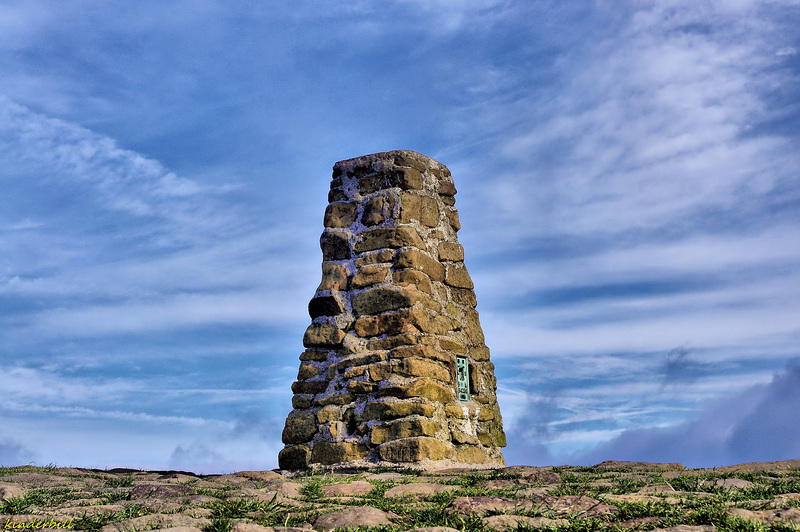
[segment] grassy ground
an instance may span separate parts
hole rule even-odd
[[[249,480],[230,484],[230,476],[187,476],[168,483],[192,488],[179,496],[153,499],[130,500],[132,488],[146,482],[159,484],[158,474],[143,472],[112,472],[60,469],[52,466],[0,468],[0,486],[18,486],[24,491],[0,501],[0,513],[8,517],[0,522],[22,523],[22,516],[65,519],[70,516],[72,529],[96,531],[109,524],[119,523],[150,514],[183,515],[209,520],[203,527],[207,532],[230,532],[239,521],[272,527],[302,527],[314,522],[319,515],[350,506],[367,506],[394,513],[393,525],[362,530],[406,530],[414,528],[443,526],[474,532],[488,531],[486,518],[497,512],[489,511],[482,516],[451,512],[451,505],[456,497],[495,497],[527,499],[537,496],[586,496],[617,508],[604,517],[565,513],[544,504],[512,513],[520,517],[559,518],[535,529],[565,532],[648,530],[685,525],[691,526],[710,525],[722,532],[798,532],[798,521],[790,519],[758,520],[737,515],[733,508],[755,512],[800,509],[800,469],[765,471],[697,470],[665,471],[636,467],[549,467],[561,480],[546,484],[508,469],[445,475],[425,475],[413,470],[388,470],[351,475],[315,473],[285,479]],[[457,489],[420,498],[415,496],[386,497],[387,490],[413,481],[449,485]],[[325,497],[324,486],[364,480],[372,485],[368,493],[344,497]],[[281,484],[292,485],[297,490],[293,497],[283,495]],[[517,530],[534,530],[522,523]],[[733,478],[744,482],[721,482]],[[161,526],[145,525],[146,529]]]

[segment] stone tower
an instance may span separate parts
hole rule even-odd
[[[281,469],[302,469],[316,464],[361,467],[399,465],[433,468],[465,464],[493,467],[505,465],[500,448],[506,444],[496,397],[496,380],[479,321],[472,281],[463,262],[464,253],[455,233],[461,228],[453,196],[457,193],[449,170],[443,164],[413,151],[399,150],[350,159],[335,163],[320,243],[323,255],[322,280],[308,307],[312,322],[305,333],[297,380],[291,387],[294,394],[282,437],[286,447],[278,454]]]

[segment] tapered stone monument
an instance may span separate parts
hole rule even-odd
[[[323,255],[322,280],[308,306],[312,322],[305,333],[297,380],[291,387],[294,394],[282,437],[286,447],[278,454],[281,469],[301,469],[320,466],[366,467],[392,465],[431,468],[459,466],[497,467],[505,464],[500,448],[506,444],[496,397],[496,379],[479,321],[473,284],[464,263],[464,251],[456,238],[460,225],[454,198],[456,191],[449,169],[441,163],[413,151],[399,150],[350,159],[335,163],[320,243]]]

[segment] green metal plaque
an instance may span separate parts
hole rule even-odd
[[[469,367],[468,360],[466,357],[456,356],[456,377],[458,400],[461,401],[470,401],[469,380]]]

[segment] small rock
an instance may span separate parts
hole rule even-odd
[[[293,527],[266,527],[253,523],[237,522],[232,525],[231,532],[304,532],[308,532],[308,529]]]
[[[182,526],[178,526],[176,527],[171,527],[156,529],[149,532],[198,532],[198,527]]]
[[[424,497],[447,491],[458,490],[459,486],[439,484],[429,483],[411,483],[398,485],[391,488],[385,492],[384,496],[387,497],[413,496]]]
[[[0,500],[4,500],[16,497],[21,497],[25,495],[25,490],[13,484],[5,483],[0,483]]]
[[[233,475],[246,478],[250,480],[257,481],[271,482],[275,481],[279,481],[283,480],[283,476],[274,471],[268,471],[242,471],[234,473]]]
[[[521,490],[516,493],[517,497],[534,497],[541,496],[545,495],[550,488],[540,487],[538,488],[529,488]]]
[[[299,492],[302,485],[297,483],[291,482],[284,482],[273,487],[277,492],[286,497],[294,499],[298,499],[304,496]]]
[[[333,530],[339,528],[350,528],[366,526],[391,525],[391,514],[372,507],[350,507],[330,513],[319,516],[314,524],[314,528],[324,530]]]
[[[185,527],[194,529],[203,528],[211,524],[211,521],[207,519],[194,519],[184,515],[176,514],[169,514],[157,513],[112,523],[102,527],[101,532],[123,532],[131,530],[156,529],[168,528],[172,530],[177,527]]]
[[[541,496],[534,498],[535,502],[547,508],[557,515],[573,515],[577,514],[581,517],[600,517],[615,513],[618,509],[614,506],[605,504],[596,499],[581,495],[576,496]]]
[[[659,493],[676,493],[676,491],[671,485],[667,484],[655,484],[651,485],[645,486],[640,489],[636,492],[640,494]]]
[[[673,527],[665,528],[656,528],[651,532],[715,532],[716,528],[712,525],[699,525],[695,526],[685,525],[678,525]]]
[[[475,497],[456,497],[446,511],[450,514],[456,514],[464,516],[475,515],[482,517],[489,513],[508,513],[518,511],[529,511],[540,506],[536,502],[530,499],[517,499],[502,497],[475,496]]]
[[[684,465],[679,463],[653,463],[629,461],[620,461],[608,460],[594,466],[594,467],[601,470],[618,470],[669,471],[682,470],[686,469]]]
[[[400,473],[390,472],[383,472],[385,473],[371,474],[367,474],[366,478],[379,481],[396,480],[400,479],[407,478],[407,476]]]
[[[323,486],[322,489],[326,496],[353,496],[364,495],[370,492],[374,488],[372,484],[366,481],[355,481],[355,482],[340,484],[335,484]]]
[[[735,478],[727,478],[715,481],[715,486],[730,490],[733,489],[748,489],[753,487],[756,485],[754,483],[746,480]]]
[[[569,525],[569,521],[565,519],[551,519],[543,517],[532,517],[513,515],[496,515],[489,517],[482,518],[482,522],[485,527],[496,532],[504,532],[508,530],[516,531],[520,526],[532,529],[546,528],[552,528]]]
[[[164,485],[152,484],[142,484],[133,488],[129,495],[129,499],[135,499],[154,498],[156,499],[186,495],[195,491],[190,486],[180,485],[174,485],[168,484]]]
[[[800,524],[800,509],[795,508],[772,510],[752,511],[739,508],[732,508],[727,511],[731,515],[758,522],[765,523],[785,523]]]

